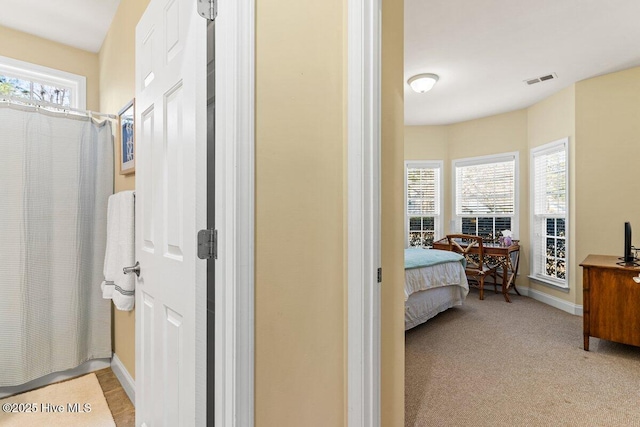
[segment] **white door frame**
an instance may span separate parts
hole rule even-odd
[[[381,0],[348,0],[348,160],[348,326],[348,427],[376,427],[380,425],[380,286],[377,273],[380,266],[380,125],[381,49]]]
[[[255,0],[220,0],[218,7],[218,16],[216,20],[215,108],[216,156],[215,202],[216,206],[215,221],[218,232],[218,257],[215,268],[215,425],[219,427],[254,426],[254,192],[254,154],[255,140],[254,117],[255,101],[254,56]]]

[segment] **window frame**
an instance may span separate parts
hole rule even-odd
[[[437,202],[438,212],[434,216],[434,241],[444,237],[445,233],[444,228],[443,202],[444,170],[443,168],[444,164],[443,160],[406,160],[404,163],[404,216],[405,220],[404,225],[404,240],[405,248],[409,248],[409,220],[410,216],[408,210],[408,168],[423,169],[437,169],[439,172],[439,181],[436,187],[437,195]]]
[[[529,181],[530,187],[530,257],[531,261],[529,278],[543,284],[568,292],[570,289],[570,276],[571,272],[570,263],[570,247],[569,243],[570,235],[570,168],[569,145],[569,138],[565,137],[531,149],[529,162],[530,166],[530,177]],[[546,225],[546,219],[564,219],[565,235],[564,234],[565,246],[565,276],[564,280],[544,275],[536,270],[536,227],[535,198],[536,200],[535,187],[535,157],[541,155],[554,153],[561,150],[565,151],[565,215],[553,214],[543,215]],[[546,249],[546,242],[544,246]]]
[[[495,218],[506,217],[511,217],[511,224],[512,238],[519,241],[519,205],[520,195],[519,164],[519,153],[518,151],[504,153],[456,159],[452,159],[452,169],[451,173],[452,179],[452,217],[451,232],[462,233],[462,218],[494,218],[495,225]],[[497,215],[459,216],[457,213],[457,191],[458,185],[456,172],[458,167],[472,166],[503,162],[514,161],[514,211],[512,215]]]
[[[7,75],[29,81],[55,86],[61,86],[70,88],[73,92],[69,98],[71,104],[69,108],[81,110],[86,110],[86,77],[79,75],[47,67],[2,56],[0,56],[0,74]],[[34,100],[25,98],[25,102],[34,102]],[[47,102],[42,104],[50,105]],[[59,106],[61,109],[66,107]]]

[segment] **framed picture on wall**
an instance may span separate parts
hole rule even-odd
[[[135,99],[132,99],[126,106],[122,108],[118,114],[120,157],[120,175],[126,175],[135,173],[135,154],[134,123],[135,113],[134,115]]]

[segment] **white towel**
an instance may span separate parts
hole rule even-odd
[[[135,273],[123,274],[123,268],[133,266],[135,261],[134,234],[134,209],[135,199],[133,191],[123,191],[110,196],[108,200],[107,231],[107,240],[104,267],[103,271],[105,279],[101,285],[104,299],[113,299],[114,304],[119,310],[128,311],[132,310],[134,306],[135,284]]]

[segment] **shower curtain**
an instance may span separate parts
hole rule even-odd
[[[91,359],[111,357],[110,308],[108,301],[102,299],[100,287],[105,253],[107,200],[113,191],[113,143],[110,123],[97,124],[89,118],[50,112],[24,106],[0,104],[0,387],[19,385],[53,372],[74,368]]]

